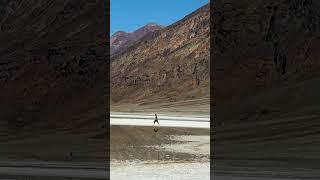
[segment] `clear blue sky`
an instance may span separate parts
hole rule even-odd
[[[128,32],[132,32],[137,29],[145,25],[150,22],[153,22],[162,25],[167,26],[181,19],[195,10],[208,3],[209,3],[209,0],[110,0],[110,33],[111,35],[115,32],[120,30]]]

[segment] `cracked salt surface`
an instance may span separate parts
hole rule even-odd
[[[161,179],[172,180],[180,179],[187,180],[195,180],[199,179],[203,180],[210,179],[210,167],[209,156],[206,158],[200,158],[196,160],[198,162],[183,161],[177,162],[179,161],[142,161],[138,160],[132,161],[120,161],[112,160],[110,169],[111,167],[110,175],[111,179],[128,180],[163,180]],[[174,143],[170,144],[164,144],[160,146],[148,146],[148,147],[166,151],[179,152],[201,155],[209,155],[210,153],[210,136],[170,136],[168,138]]]
[[[210,179],[210,162],[204,163],[184,163],[162,162],[151,162],[147,163],[139,162],[129,162],[131,163],[125,162],[119,164],[119,162],[111,162],[110,173],[111,180],[177,180],[181,179],[186,180],[195,180],[199,179],[203,180]]]

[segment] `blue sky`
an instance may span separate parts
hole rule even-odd
[[[110,0],[110,33],[111,35],[115,32],[120,30],[128,32],[132,32],[137,29],[145,25],[150,22],[153,22],[162,25],[167,26],[181,19],[195,10],[208,3],[209,3],[209,0]]]

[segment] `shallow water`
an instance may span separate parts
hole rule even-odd
[[[176,143],[167,144],[163,144],[160,146],[152,146],[155,148],[161,150],[173,152],[187,153],[191,154],[202,155],[208,155],[208,159],[209,158],[210,152],[210,136],[171,136],[168,138],[172,141],[176,141]]]
[[[111,179],[123,180],[126,179],[138,180],[175,179],[181,179],[185,180],[192,179],[202,179],[200,180],[210,179],[210,162],[209,158],[210,152],[210,136],[172,136],[167,136],[171,143],[158,145],[148,146],[143,147],[150,149],[154,149],[158,152],[166,155],[163,157],[161,156],[160,160],[140,160],[136,159],[126,160],[115,160],[111,161],[110,173]],[[177,154],[181,153],[193,155],[189,157],[184,155],[184,158],[177,160],[175,153]]]

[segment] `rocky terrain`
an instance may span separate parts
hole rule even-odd
[[[287,105],[283,110],[286,111],[291,111],[299,106],[304,104],[303,100],[312,94],[318,97],[315,92],[304,93],[307,87],[312,91],[317,88],[317,80],[320,76],[318,71],[319,67],[320,20],[319,3],[314,1],[304,0],[260,1],[234,1],[230,0],[222,2],[218,1],[214,4],[213,14],[213,58],[216,59],[215,64],[215,84],[217,85],[215,89],[216,96],[215,97],[221,107],[221,103],[228,102],[232,99],[250,96],[265,96],[265,107],[268,100],[270,103]],[[266,97],[268,93],[276,96],[273,97]],[[266,111],[274,111],[271,109],[266,109]],[[303,97],[298,95],[303,93]],[[303,87],[297,88],[303,84]]]
[[[223,160],[240,160],[234,166],[245,168],[251,164],[255,164],[254,167],[260,167],[259,163],[252,163],[255,161],[264,160],[274,161],[269,164],[254,173],[271,172],[269,167],[277,167],[272,170],[273,177],[277,177],[286,172],[293,174],[301,172],[297,170],[293,173],[292,168],[318,168],[318,164],[307,164],[308,160],[319,161],[319,122],[320,108],[319,104],[320,76],[319,72],[320,32],[320,2],[309,0],[271,0],[267,1],[259,0],[217,0],[213,3],[212,16],[212,40],[214,67],[214,97],[215,109],[214,130],[211,134],[214,138],[214,157],[217,164],[216,173],[228,170],[231,163]],[[280,171],[279,166],[288,169]],[[305,173],[305,178],[312,175]],[[226,168],[222,168],[223,161]],[[286,166],[289,162],[292,167]]]
[[[116,54],[111,57],[111,108],[119,107],[130,104],[145,106],[160,103],[173,103],[181,101],[200,99],[202,103],[204,99],[209,99],[209,16],[210,18],[209,4],[186,16],[181,20],[163,29],[149,33],[122,51]]]
[[[40,0],[30,1],[19,0],[15,1],[1,1],[0,6],[0,99],[0,138],[4,135],[14,135],[44,131],[51,129],[71,129],[75,130],[92,128],[102,130],[101,125],[105,123],[105,113],[107,106],[107,65],[106,60],[108,56],[105,44],[106,42],[104,20],[106,15],[103,1],[95,0]]]
[[[148,24],[131,33],[129,33],[122,31],[118,31],[113,34],[110,39],[110,48],[111,56],[120,50],[125,50],[125,48],[129,46],[133,43],[141,39],[141,38],[149,33],[159,30],[160,30],[164,27],[154,23],[148,23]]]

